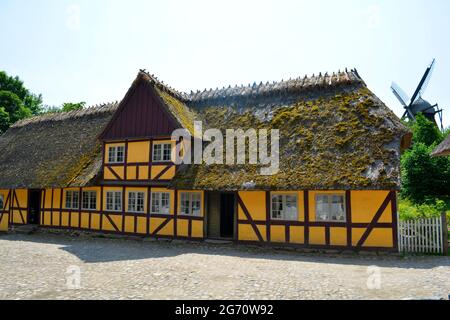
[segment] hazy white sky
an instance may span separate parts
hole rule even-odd
[[[402,108],[389,89],[391,81],[394,80],[411,96],[431,59],[437,58],[437,66],[424,97],[432,103],[438,102],[444,110],[445,125],[450,125],[450,92],[449,88],[450,60],[450,1],[372,0],[289,1],[275,0],[180,1],[50,0],[0,0],[0,68],[11,74],[20,76],[34,93],[42,93],[46,104],[59,105],[64,102],[85,101],[90,104],[121,100],[140,68],[145,68],[173,87],[183,91],[263,81],[286,79],[302,75],[355,67],[371,89],[398,114],[402,115]]]

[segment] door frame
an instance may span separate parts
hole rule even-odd
[[[41,218],[42,198],[42,194],[43,190],[41,189],[28,189],[28,201],[27,220],[27,224],[31,224],[30,222],[31,210],[31,194],[34,192],[39,192],[39,205],[37,217],[37,223],[32,224],[34,225],[40,225],[41,221],[40,222]]]
[[[233,195],[234,201],[232,208],[233,206],[233,234],[231,238],[222,238],[225,239],[229,239],[236,240],[237,238],[237,221],[238,217],[237,204],[237,196],[236,192],[220,192],[220,221],[222,221],[222,208],[221,203],[222,199],[222,195]],[[222,232],[221,228],[222,226],[221,224],[220,226],[220,232]]]
[[[204,199],[205,210],[204,229],[205,239],[229,240],[236,241],[238,238],[238,209],[237,192],[229,191],[205,191],[205,201]],[[210,194],[215,193],[219,194],[219,201],[221,201],[222,194],[229,194],[234,196],[234,211],[233,215],[234,219],[233,224],[233,238],[223,238],[219,236],[218,238],[213,238],[209,237],[209,222]],[[219,220],[221,217],[220,202],[219,204]]]

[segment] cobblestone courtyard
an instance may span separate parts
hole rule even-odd
[[[446,257],[424,257],[366,256],[327,254],[315,254],[241,246],[175,242],[155,242],[79,237],[36,233],[31,235],[8,234],[0,236],[0,299],[199,299],[410,299],[447,298],[450,293],[450,259]],[[78,266],[81,271],[81,289],[68,289],[66,282],[69,266]],[[368,278],[375,270],[371,266],[380,267],[380,289],[367,289]]]

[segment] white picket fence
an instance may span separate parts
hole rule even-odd
[[[399,251],[405,253],[419,253],[442,254],[446,246],[444,246],[444,241],[447,241],[443,235],[443,231],[447,232],[447,225],[443,226],[443,220],[440,216],[435,218],[430,218],[406,221],[399,221]]]

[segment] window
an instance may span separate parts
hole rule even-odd
[[[4,196],[2,195],[0,195],[0,210],[4,208]]]
[[[297,197],[296,195],[284,195],[278,194],[280,195],[272,195],[271,200],[271,218],[281,220],[289,220],[294,221],[298,220]]]
[[[172,157],[171,155],[172,151],[172,144],[170,143],[166,143],[162,144],[155,144],[153,147],[153,161],[160,162],[166,162],[171,161]]]
[[[78,209],[79,207],[79,192],[77,191],[66,191],[65,204],[65,208],[68,209]]]
[[[111,163],[123,163],[124,161],[124,146],[115,146],[113,147],[109,147],[108,150],[108,162]]]
[[[201,216],[201,194],[199,193],[181,193],[181,197],[180,214],[185,215]]]
[[[155,192],[151,192],[151,213],[156,214],[170,214],[170,193]]]
[[[322,194],[316,196],[316,219],[319,221],[340,221],[345,222],[345,196],[343,195]]]
[[[128,211],[131,212],[141,213],[144,212],[144,208],[145,196],[144,192],[129,192],[128,195]]]
[[[122,192],[118,191],[107,191],[106,194],[106,210],[109,211],[122,211]]]
[[[97,192],[95,191],[83,191],[82,194],[82,209],[91,210],[96,210],[97,206]]]

